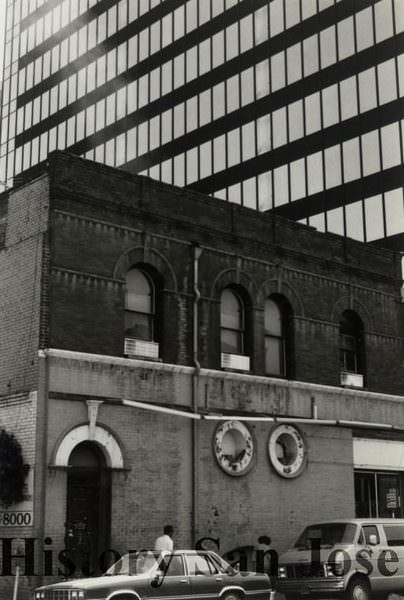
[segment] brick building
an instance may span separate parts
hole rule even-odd
[[[58,152],[50,155],[47,171],[33,181],[0,196],[0,311],[0,427],[16,435],[30,469],[30,499],[1,512],[0,538],[15,538],[12,553],[28,554],[23,538],[35,538],[35,574],[51,571],[43,551],[53,552],[53,574],[71,569],[67,558],[79,563],[86,551],[96,558],[108,547],[120,552],[129,548],[150,547],[166,522],[175,525],[175,545],[187,547],[206,535],[220,541],[220,552],[255,544],[260,534],[268,534],[279,552],[290,545],[303,525],[315,519],[365,515],[400,516],[404,438],[403,306],[401,300],[401,261],[399,255],[291,222]],[[4,543],[0,589],[12,586],[12,579],[4,573]],[[40,578],[34,575],[23,578],[24,590],[36,585]],[[68,553],[57,559],[58,552],[66,547]]]

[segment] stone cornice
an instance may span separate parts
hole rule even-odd
[[[231,381],[237,383],[251,385],[270,385],[285,389],[331,395],[336,397],[341,396],[347,399],[361,398],[376,401],[390,401],[404,404],[404,396],[374,392],[366,390],[320,384],[240,373],[203,368],[199,370],[188,366],[110,356],[50,348],[39,350],[39,357],[59,361],[66,361],[96,365],[101,368],[114,366],[118,368],[141,369],[191,376],[197,374],[201,378],[206,378],[214,380]]]

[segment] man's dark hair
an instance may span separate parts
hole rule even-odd
[[[164,526],[164,530],[163,530],[165,535],[167,535],[171,536],[173,534],[174,530],[173,526],[169,525],[165,525],[167,526]]]
[[[258,539],[258,543],[263,544],[270,545],[271,543],[271,538],[267,536],[263,535],[265,536],[260,536]]]

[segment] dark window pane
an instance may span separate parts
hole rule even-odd
[[[340,357],[341,369],[344,370],[356,373],[361,372],[360,365],[359,366],[360,358],[363,326],[361,321],[357,315],[352,311],[348,310],[343,313],[340,323]]]
[[[341,349],[340,355],[341,359],[341,367],[343,370],[355,373],[357,372],[357,357],[356,352]]]
[[[153,330],[154,304],[154,288],[151,281],[148,276],[139,269],[131,269],[126,276],[125,299],[125,336],[146,340],[153,340],[154,331]]]
[[[152,286],[147,276],[138,269],[132,269],[127,273],[126,280],[126,308],[129,310],[133,310],[145,313],[152,313]]]
[[[355,473],[355,494],[356,516],[360,518],[367,517],[376,517],[376,498],[375,477],[374,473]]]
[[[265,331],[271,334],[280,336],[282,333],[282,317],[281,312],[276,302],[268,298],[265,304],[264,323]]]
[[[267,336],[265,338],[265,369],[267,374],[278,375],[284,375],[283,362],[283,342],[282,338],[279,338]]]
[[[221,333],[221,350],[223,353],[236,354],[241,354],[242,352],[241,336],[240,332],[222,328]]]
[[[237,329],[241,329],[242,325],[242,313],[241,306],[240,302],[235,294],[230,290],[224,290],[222,294],[221,301],[221,326],[226,328]]]
[[[125,337],[131,337],[146,340],[153,340],[153,335],[152,318],[148,315],[136,312],[130,311],[125,311]]]

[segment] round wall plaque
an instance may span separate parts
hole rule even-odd
[[[218,426],[215,432],[214,439],[214,452],[219,466],[228,474],[234,476],[244,475],[252,466],[253,462],[255,446],[253,438],[249,429],[240,421],[231,420],[223,423]]]
[[[305,465],[306,459],[306,449],[304,440],[298,429],[291,425],[286,424],[282,424],[273,429],[269,436],[268,445],[269,458],[272,465],[278,474],[287,478],[292,478],[300,475]]]

